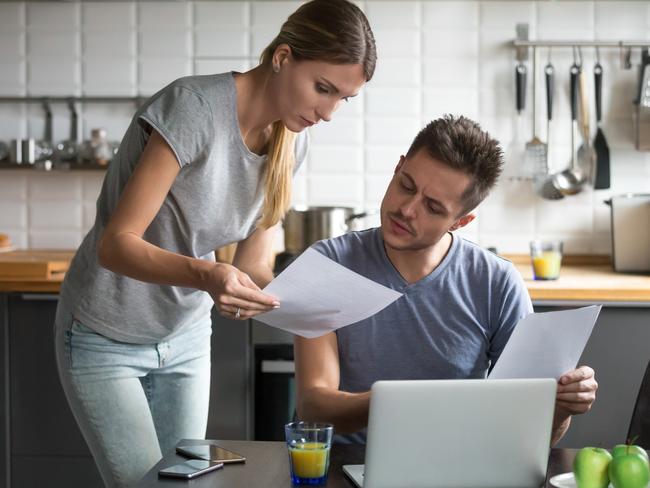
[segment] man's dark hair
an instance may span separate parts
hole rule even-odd
[[[482,130],[479,124],[463,116],[455,116],[447,114],[431,122],[417,134],[408,151],[406,157],[411,157],[423,149],[433,158],[472,177],[472,181],[461,197],[463,204],[463,213],[471,210],[480,204],[495,185],[503,166],[503,152],[498,142],[486,132]]]

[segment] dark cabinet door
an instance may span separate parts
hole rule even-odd
[[[211,381],[210,404],[206,438],[238,440],[250,439],[251,394],[250,353],[250,320],[246,321],[231,320],[223,317],[213,308],[212,313],[211,368]]]
[[[85,442],[72,415],[60,384],[55,362],[53,328],[57,299],[57,295],[27,294],[15,294],[8,297],[8,312],[9,399],[11,469],[11,482],[13,487],[27,488],[47,486],[51,487],[66,486],[103,487],[101,479]]]

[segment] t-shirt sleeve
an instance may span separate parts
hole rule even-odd
[[[172,149],[181,167],[199,159],[206,158],[209,151],[210,144],[214,139],[214,125],[210,107],[204,98],[196,92],[183,86],[172,85],[165,90],[143,110],[138,119],[139,124],[146,130],[148,126],[153,128],[162,136]]]
[[[331,243],[329,239],[325,239],[316,242],[309,247],[314,250],[318,252],[331,259],[334,259],[333,255],[334,255]]]
[[[510,263],[501,288],[500,299],[493,302],[493,316],[497,318],[494,322],[493,332],[491,338],[488,354],[492,367],[500,356],[516,325],[522,318],[533,312],[533,308],[528,291],[519,272]]]

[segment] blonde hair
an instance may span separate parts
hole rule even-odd
[[[316,60],[329,62],[335,64],[361,64],[367,82],[373,77],[376,61],[376,49],[374,37],[367,19],[361,10],[355,5],[347,0],[313,0],[299,7],[282,26],[279,34],[264,50],[260,58],[260,64],[270,67],[273,54],[279,45],[286,44],[291,48],[293,58],[297,60]],[[282,219],[290,204],[295,157],[294,152],[296,133],[291,132],[281,121],[276,121],[273,125],[267,158],[264,187],[265,193],[263,212],[260,225],[267,228],[273,226]]]

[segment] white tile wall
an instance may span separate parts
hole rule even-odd
[[[311,129],[312,150],[305,167],[298,172],[294,187],[295,204],[346,205],[375,209],[398,161],[423,123],[446,112],[461,113],[475,118],[504,144],[512,175],[518,172],[518,154],[531,135],[531,112],[527,110],[519,124],[515,117],[513,81],[514,53],[509,45],[517,22],[529,22],[532,37],[574,39],[650,39],[650,1],[513,1],[365,0],[357,2],[369,17],[377,40],[379,59],[375,77],[355,101],[341,106],[332,121]],[[301,1],[196,1],[180,2],[0,2],[0,95],[148,95],[179,76],[247,69],[255,65],[262,49],[272,40],[284,20]],[[478,219],[459,233],[471,239],[506,252],[526,252],[531,237],[563,238],[568,252],[611,252],[609,210],[602,202],[611,195],[630,191],[650,191],[650,154],[635,151],[630,107],[636,85],[636,70],[622,70],[617,51],[602,49],[600,55],[604,70],[604,128],[611,149],[612,189],[607,191],[590,191],[554,203],[540,199],[527,182],[504,179],[478,211]],[[76,247],[95,219],[95,198],[101,189],[102,173],[89,172],[48,174],[7,170],[0,172],[0,227],[19,247],[66,248]],[[555,170],[565,168],[570,154],[570,127],[567,84],[571,53],[566,49],[555,49],[552,55],[558,85],[551,134],[550,163]],[[43,130],[42,110],[36,105],[2,104],[0,108],[0,141],[29,136],[41,137]],[[87,106],[80,111],[84,138],[93,127],[106,127],[111,138],[119,139],[129,123],[135,108],[129,104]],[[67,138],[70,118],[64,107],[54,109],[54,139]],[[583,50],[591,95],[594,50]],[[535,102],[539,111],[538,134],[546,139],[542,96]],[[541,50],[540,66],[546,63],[548,52]],[[529,89],[528,108],[534,103]]]

